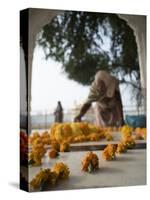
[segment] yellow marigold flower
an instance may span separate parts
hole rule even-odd
[[[135,138],[138,139],[146,139],[146,128],[136,128],[135,131]]]
[[[56,184],[57,178],[57,174],[55,172],[51,172],[51,170],[49,169],[42,169],[32,180],[31,179],[30,186],[35,189],[41,188],[43,186],[54,186]]]
[[[60,148],[60,152],[66,152],[70,151],[70,147],[69,143],[65,142],[63,142],[62,144],[61,142]]]
[[[55,172],[58,176],[58,178],[63,179],[67,179],[68,178],[70,173],[69,169],[67,165],[61,162],[59,163],[57,163],[53,166],[52,171],[53,172]]]
[[[49,158],[55,158],[59,156],[58,150],[57,152],[55,149],[51,149],[53,150],[50,150],[48,154]]]
[[[121,142],[117,145],[117,149],[116,152],[119,153],[123,153],[127,151],[126,145],[125,145]]]
[[[59,152],[60,150],[60,144],[56,141],[52,141],[51,144],[51,148],[54,149]]]
[[[32,144],[33,144],[34,141],[38,138],[40,138],[40,134],[37,132],[32,133],[29,137],[29,143]]]
[[[81,122],[76,124],[78,125],[78,126],[81,130],[84,135],[88,135],[90,131],[88,124],[89,123]]]
[[[117,146],[116,148],[116,145],[110,144],[109,145],[108,144],[104,150],[103,149],[102,155],[103,159],[110,161],[110,160],[114,160],[116,156],[115,155]]]
[[[82,136],[77,136],[73,138],[73,142],[76,142],[74,143],[78,142],[82,142],[87,141],[87,137],[84,135],[80,135]]]
[[[95,153],[91,152],[88,152],[90,153],[87,153],[82,161],[82,170],[85,171],[91,172],[99,168],[99,161],[98,157]]]
[[[107,141],[112,141],[113,140],[113,136],[108,132],[105,132],[105,137]]]
[[[132,136],[129,136],[125,137],[122,141],[122,143],[128,148],[133,148],[135,145],[135,141],[133,137]]]
[[[101,138],[99,133],[92,133],[88,135],[87,138],[89,141],[99,141]]]

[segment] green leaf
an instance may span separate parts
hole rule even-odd
[[[88,168],[88,172],[90,173],[94,170],[92,162],[90,161]]]

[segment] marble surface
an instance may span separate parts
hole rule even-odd
[[[133,150],[128,150],[128,152],[124,154],[117,155],[116,160],[112,161],[104,161],[102,158],[102,151],[93,151],[98,155],[99,159],[99,170],[95,172],[90,174],[86,172],[81,171],[81,161],[85,155],[89,151],[82,151],[72,152],[60,153],[59,158],[53,159],[49,159],[46,154],[42,161],[42,166],[38,167],[29,167],[29,181],[39,172],[40,168],[50,168],[57,162],[63,162],[67,164],[70,169],[70,175],[69,179],[61,181],[53,188],[49,188],[49,190],[63,190],[74,189],[93,188],[108,187],[125,186],[142,185],[146,185],[146,149],[135,149]]]

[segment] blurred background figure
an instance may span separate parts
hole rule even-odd
[[[60,122],[58,123],[63,122],[63,108],[60,101],[58,101],[57,106],[54,112],[55,118],[55,122]]]
[[[88,97],[84,104],[82,106],[79,113],[75,118],[74,121],[81,121],[82,116],[85,114],[90,107],[93,102],[96,102],[95,109],[95,119],[96,125],[105,126],[119,126],[123,125],[123,109],[120,92],[119,87],[119,81],[114,77],[107,72],[102,70],[101,70],[96,73],[94,81],[92,83]]]

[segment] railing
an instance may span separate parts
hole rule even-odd
[[[32,129],[49,129],[49,128],[54,121],[54,115],[52,111],[44,110],[46,111],[39,111],[32,113],[31,118]],[[124,118],[127,115],[137,115],[146,114],[143,107],[142,106],[137,109],[135,106],[124,106],[123,110],[124,114]],[[71,111],[73,110],[64,111],[64,116],[63,121],[65,122],[69,122],[73,121],[74,117],[75,117],[79,110],[75,109],[77,110]],[[94,112],[90,112],[92,111],[88,112],[87,112],[83,118],[83,120],[93,123],[95,118],[94,116]]]

